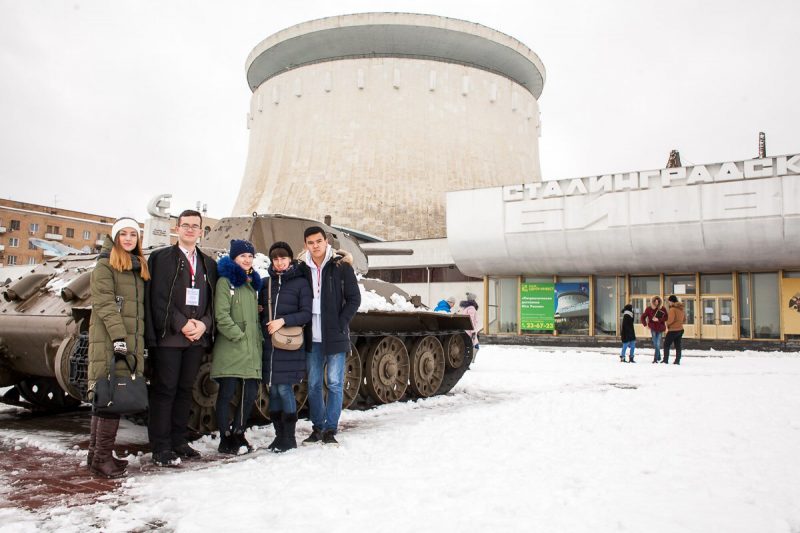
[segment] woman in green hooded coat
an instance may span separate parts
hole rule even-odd
[[[219,452],[236,455],[243,445],[249,452],[252,448],[244,436],[246,426],[258,389],[262,374],[262,346],[263,338],[260,327],[258,304],[258,293],[262,283],[260,276],[252,267],[255,251],[251,242],[244,240],[232,240],[229,255],[221,258],[218,264],[218,277],[214,304],[217,333],[213,353],[211,377],[220,385],[215,408],[220,436]],[[241,385],[242,393],[231,424],[230,407],[237,385]]]

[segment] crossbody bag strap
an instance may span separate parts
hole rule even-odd
[[[271,289],[271,278],[270,276],[267,280],[268,288],[268,316],[269,320],[267,321],[271,322],[272,320],[272,310]]]

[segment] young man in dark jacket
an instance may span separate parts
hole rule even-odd
[[[146,290],[146,341],[152,366],[148,431],[154,463],[159,466],[175,466],[180,463],[180,458],[189,459],[198,457],[199,453],[189,446],[186,436],[192,396],[192,389],[203,355],[213,347],[213,331],[214,321],[213,304],[217,275],[216,262],[201,252],[196,245],[202,234],[202,217],[198,211],[186,210],[179,215],[176,225],[178,241],[175,245],[155,250],[148,260],[151,277]]]
[[[342,407],[346,352],[350,351],[349,325],[356,313],[361,301],[360,291],[349,254],[340,254],[334,251],[327,241],[327,236],[322,228],[313,225],[304,231],[305,251],[300,260],[304,275],[311,287],[313,299],[311,324],[305,328],[306,359],[308,376],[308,400],[313,429],[312,433],[303,443],[339,444],[335,438]],[[326,369],[328,394],[325,402],[322,392],[324,368]]]

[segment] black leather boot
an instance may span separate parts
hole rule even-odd
[[[113,453],[113,449],[120,421],[119,418],[105,418],[97,417],[95,436],[95,448],[90,469],[92,473],[108,478],[117,478],[126,475],[126,467],[118,465],[114,462]]]
[[[273,441],[269,444],[268,449],[274,451],[281,439],[284,431],[283,422],[281,417],[282,413],[281,411],[269,411],[269,417],[272,423],[275,433],[275,437]]]
[[[282,438],[278,442],[273,450],[275,453],[281,453],[292,449],[297,448],[297,444],[295,435],[297,416],[294,412],[291,413],[283,412],[281,416],[283,428]]]
[[[90,432],[90,438],[88,447],[87,462],[87,468],[91,468],[91,466],[94,456],[96,445],[96,435],[97,421],[100,417],[94,416],[91,417]],[[114,457],[112,452],[112,461],[119,467],[127,467],[128,461]]]

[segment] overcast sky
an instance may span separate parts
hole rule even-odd
[[[243,66],[249,52],[266,37],[286,27],[315,18],[366,11],[399,11],[436,14],[480,23],[513,36],[537,53],[546,67],[546,80],[540,102],[542,119],[541,160],[545,180],[664,167],[670,149],[679,149],[684,165],[746,159],[756,155],[758,131],[766,131],[768,155],[800,153],[800,29],[800,2],[793,0],[631,1],[366,1],[130,1],[82,0],[74,1],[0,0],[0,197],[115,216],[130,215],[145,219],[147,200],[159,193],[173,193],[173,214],[200,201],[207,203],[210,217],[230,215],[243,173],[248,145],[246,118],[250,95]]]

